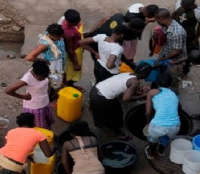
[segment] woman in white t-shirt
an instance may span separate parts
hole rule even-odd
[[[121,56],[123,52],[123,49],[119,42],[126,31],[126,26],[122,25],[120,25],[113,29],[112,35],[109,38],[107,35],[103,34],[99,34],[93,37],[90,37],[79,41],[79,44],[85,49],[96,55],[97,60],[95,63],[94,71],[96,80],[96,84],[97,83],[119,73],[119,67]],[[97,42],[98,44],[98,52],[97,52],[87,44],[94,43],[92,42]]]
[[[31,69],[17,82],[7,87],[5,91],[7,94],[18,98],[23,99],[23,112],[26,112],[34,114],[35,118],[34,122],[34,126],[50,129],[51,125],[55,122],[54,119],[51,108],[49,104],[48,87],[49,79],[48,81],[48,76],[50,72],[50,71],[49,67],[44,60],[36,60],[33,64]],[[27,88],[26,89],[26,93],[25,94],[21,94],[15,91],[23,87]]]

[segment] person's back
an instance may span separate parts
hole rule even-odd
[[[73,149],[69,151],[69,153],[75,162],[75,164],[73,167],[73,171],[82,172],[89,172],[102,170],[103,171],[104,169],[102,165],[98,159],[97,142],[96,138],[95,137],[87,136],[76,136],[73,140],[69,142],[73,147]]]
[[[124,20],[124,15],[120,13],[118,13],[114,14],[114,15],[110,17],[105,19],[105,23],[104,23],[98,28],[93,32],[92,36],[94,36],[98,34],[106,34],[107,36],[111,36],[113,29],[118,26],[122,24]]]
[[[175,136],[178,132],[180,128],[180,120],[178,114],[178,98],[174,92],[169,88],[172,82],[172,78],[170,74],[166,73],[163,73],[158,76],[157,81],[156,81],[159,88],[157,89],[152,89],[147,93],[146,108],[146,112],[145,114],[147,117],[148,128],[149,136],[148,135],[149,146],[146,147],[145,150],[146,155],[149,160],[153,160],[157,155],[161,157],[162,156],[164,156],[165,148],[170,141],[169,140]],[[155,110],[155,114],[152,119],[153,107]]]
[[[54,146],[50,147],[47,141],[46,136],[34,129],[34,115],[30,113],[21,113],[17,118],[16,123],[18,124],[19,128],[17,128],[10,130],[7,134],[5,138],[6,139],[6,143],[0,150],[0,174],[11,173],[25,173],[22,171],[26,168],[27,164],[25,164],[26,160],[28,156],[33,150],[38,143],[40,147],[45,156],[48,157],[52,156],[56,149]]]
[[[91,137],[91,132],[88,123],[84,121],[76,121],[72,123],[68,126],[68,131],[70,135],[73,139],[64,143],[62,147],[62,163],[67,174],[68,173],[74,173],[87,174],[87,173],[94,174],[104,174],[104,168],[98,159],[98,155],[97,151],[98,147],[98,142],[96,138],[92,136]],[[73,171],[71,172],[71,167],[69,161],[69,153],[71,156],[75,164],[73,167]]]
[[[99,34],[104,34],[108,36],[111,36],[113,29],[118,26],[122,24],[124,20],[124,15],[121,14],[121,13],[117,13],[113,15],[113,16],[105,18],[102,22],[101,20],[102,24],[100,26],[91,33],[90,32],[89,37],[95,36]],[[91,43],[90,45],[94,50],[98,52],[98,47],[97,43]],[[96,60],[95,55],[91,53],[92,59],[95,61]]]
[[[26,159],[30,152],[32,152],[35,146],[38,142],[42,141],[47,138],[44,135],[32,128],[19,127],[21,128],[17,128],[10,130],[6,136],[6,145],[0,149],[0,154],[1,154],[12,159],[21,163],[25,163]]]
[[[122,73],[117,75],[116,75],[103,81],[98,83],[96,86],[96,87],[103,96],[108,99],[113,99],[117,97],[121,94],[126,91],[127,87],[127,83],[128,79],[133,78],[137,78],[136,76],[130,73]]]
[[[162,125],[160,126],[176,125],[179,123],[178,108],[178,98],[174,92],[171,89],[162,87],[158,89],[160,92],[152,98],[153,106],[155,110],[155,114],[153,120],[152,118],[151,124]]]
[[[194,4],[193,5],[190,9],[189,6],[190,8],[189,4],[188,7],[189,9],[185,9],[184,6],[181,6],[177,9],[176,10],[173,14],[173,18],[185,29],[187,33],[187,37],[193,37],[193,40],[196,33],[196,26],[197,24],[200,20],[200,8],[198,7]]]

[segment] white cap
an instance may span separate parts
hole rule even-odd
[[[132,5],[128,8],[128,11],[131,13],[140,13],[139,8],[144,7],[144,5],[140,3],[136,3]]]

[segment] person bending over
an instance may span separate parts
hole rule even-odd
[[[147,95],[146,106],[146,111],[147,123],[149,123],[148,132],[149,132],[149,136],[148,140],[150,145],[146,147],[145,150],[146,155],[149,160],[153,160],[154,159],[156,155],[156,150],[158,146],[158,156],[164,156],[165,147],[166,147],[169,142],[169,138],[173,138],[178,132],[180,128],[180,119],[178,113],[178,105],[179,101],[177,95],[170,89],[169,88],[172,82],[172,78],[170,74],[166,73],[162,73],[164,74],[159,75],[157,81],[157,83],[158,89],[153,89],[149,91],[148,91]],[[155,113],[151,121],[152,112],[154,108],[155,112]]]
[[[101,129],[106,128],[112,129],[110,135],[122,140],[129,140],[132,138],[123,134],[120,129],[123,125],[123,111],[118,98],[122,93],[122,101],[134,101],[140,99],[145,98],[148,87],[139,87],[140,83],[140,79],[143,79],[147,77],[151,71],[152,67],[147,63],[143,63],[136,68],[135,73],[122,73],[111,77],[99,83],[92,87],[90,94],[91,109],[94,121],[95,126]]]
[[[61,159],[62,157],[62,163],[67,174],[75,173],[101,174],[105,174],[104,168],[98,158],[99,152],[98,144],[98,140],[93,136],[91,136],[91,132],[87,122],[83,121],[76,121],[69,125],[68,131],[73,138],[73,139],[64,143],[62,147],[62,154]],[[69,154],[70,154],[75,164],[73,167],[73,172],[71,172],[69,164]]]
[[[42,151],[46,157],[51,157],[54,153],[56,149],[55,146],[49,146],[46,137],[41,133],[34,129],[34,115],[30,113],[21,113],[20,115],[16,117],[16,123],[17,123],[19,127],[17,128],[11,129],[7,134],[5,138],[6,139],[6,143],[0,150],[0,174],[13,174],[26,173],[24,170],[27,165],[25,163],[29,155],[34,149],[37,143],[39,143],[39,145]]]

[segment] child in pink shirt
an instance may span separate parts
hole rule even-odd
[[[50,71],[48,66],[45,61],[39,60],[33,63],[32,67],[21,79],[21,80],[14,84],[7,87],[5,91],[8,94],[15,97],[23,99],[23,112],[26,112],[31,113],[35,115],[35,119],[34,122],[35,126],[44,128],[49,129],[54,122],[54,118],[49,104],[48,87],[48,85],[49,81],[47,77],[48,77]],[[26,88],[26,94],[23,95],[16,92],[19,88],[23,87],[24,85]]]

